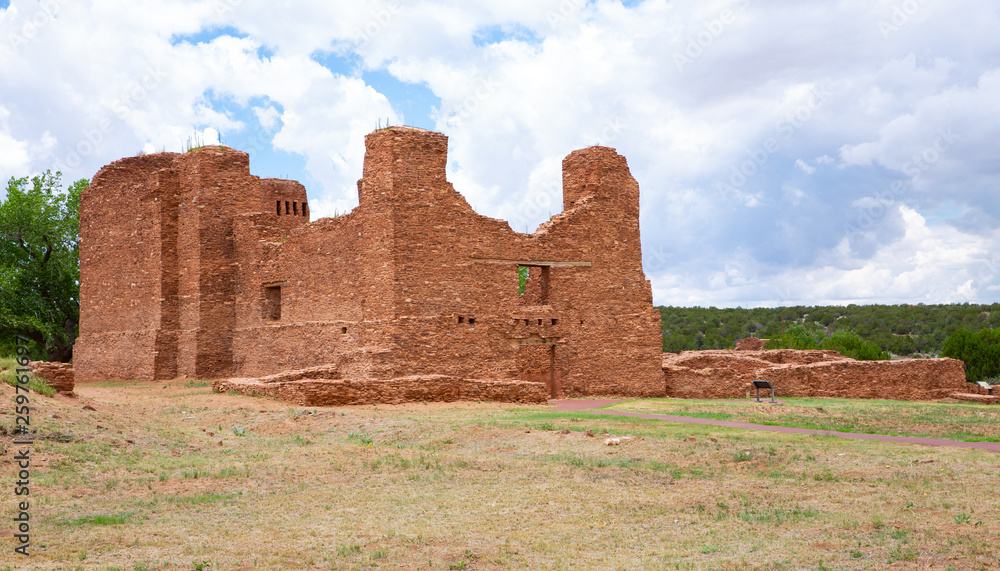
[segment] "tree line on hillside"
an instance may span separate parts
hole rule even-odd
[[[805,306],[745,309],[741,308],[659,307],[664,352],[711,349],[732,349],[737,339],[751,336],[776,340],[790,333],[807,343],[806,338],[812,339],[814,345],[819,346],[842,330],[856,334],[860,339],[873,345],[883,352],[897,355],[930,356],[941,354],[949,337],[961,328],[975,334],[981,330],[1000,328],[1000,304],[982,305],[974,304],[888,305]]]

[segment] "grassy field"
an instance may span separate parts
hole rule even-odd
[[[28,563],[14,556],[9,533],[0,552],[0,569],[190,570],[211,569],[990,569],[1000,567],[1000,500],[996,494],[1000,457],[990,452],[780,434],[553,411],[549,407],[487,403],[305,408],[263,399],[212,393],[205,381],[81,385],[78,399],[33,397],[32,412],[38,440],[32,452],[32,555]],[[784,405],[785,416],[768,420],[804,422],[802,409],[820,407],[857,427],[892,426],[899,433],[922,434],[935,418],[949,421],[947,432],[996,436],[976,413],[995,414],[989,406],[821,400]],[[750,415],[738,402],[638,401],[617,406],[673,413]],[[16,473],[10,436],[0,460],[0,486],[12,491]],[[12,387],[1,384],[0,426],[13,427]],[[621,446],[604,446],[608,435],[622,437]]]
[[[613,410],[706,418],[835,431],[938,438],[954,440],[1000,442],[1000,407],[965,403],[945,404],[939,403],[839,399],[781,398],[782,404],[764,404],[753,401],[740,401],[653,399],[620,403],[606,408]]]

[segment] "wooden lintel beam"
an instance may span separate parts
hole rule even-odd
[[[488,259],[482,258],[472,258],[473,261],[482,263],[525,266],[544,267],[591,267],[593,263],[589,262],[553,261],[529,260]]]

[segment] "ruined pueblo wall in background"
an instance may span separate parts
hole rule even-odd
[[[667,396],[694,399],[741,399],[756,393],[751,381],[757,379],[771,381],[777,397],[824,397],[911,400],[933,400],[951,397],[956,392],[970,392],[970,384],[966,382],[963,362],[952,359],[922,359],[887,361],[859,361],[845,357],[834,351],[801,351],[784,349],[780,350],[695,351],[663,354],[663,363]],[[769,392],[765,390],[761,394],[770,397]]]

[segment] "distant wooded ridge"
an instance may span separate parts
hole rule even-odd
[[[750,336],[776,340],[792,326],[798,325],[811,331],[829,336],[839,329],[848,329],[893,355],[938,355],[949,335],[962,328],[975,332],[985,328],[1000,328],[1000,302],[989,305],[973,304],[805,306],[745,309],[741,308],[689,307],[657,306],[660,312],[664,352],[677,352],[685,350],[733,349],[736,340]]]

